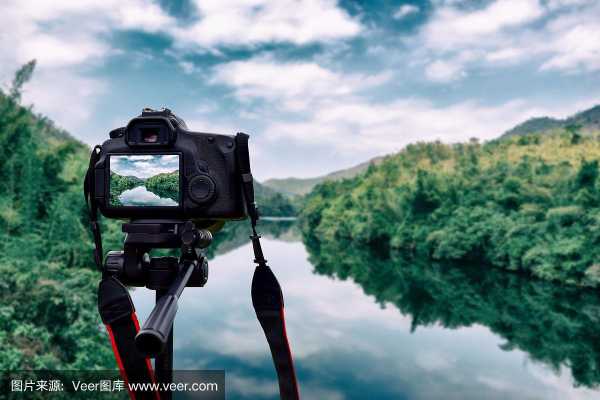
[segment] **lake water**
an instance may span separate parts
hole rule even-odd
[[[122,192],[119,196],[119,201],[125,206],[177,206],[177,202],[169,198],[163,198],[150,191],[149,192],[145,186],[139,186]]]
[[[600,300],[595,292],[572,290],[541,282],[536,282],[505,272],[492,271],[490,275],[467,269],[406,266],[392,260],[374,260],[372,254],[340,252],[325,260],[293,235],[277,232],[278,238],[265,238],[263,246],[267,257],[284,290],[288,333],[295,359],[303,399],[599,399],[600,393],[592,388],[600,382]],[[210,261],[209,281],[204,288],[188,288],[183,292],[175,325],[175,369],[225,369],[227,399],[278,399],[276,378],[267,344],[253,311],[250,298],[250,285],[253,269],[251,245],[244,244],[238,247],[219,246],[222,252]],[[154,292],[139,288],[132,294],[141,320],[146,318],[154,303]]]

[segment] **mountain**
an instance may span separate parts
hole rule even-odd
[[[557,119],[549,117],[540,117],[532,118],[524,122],[505,132],[501,138],[536,133],[546,133],[560,130],[564,130],[571,126],[578,126],[582,133],[587,134],[600,131],[600,104],[587,110],[578,113],[566,119]]]
[[[279,179],[269,179],[263,182],[263,185],[285,195],[290,196],[304,195],[309,193],[316,185],[325,181],[332,181],[355,177],[356,176],[366,171],[370,165],[378,165],[385,157],[376,157],[372,159],[349,168],[336,171],[321,176],[310,178],[296,178],[292,177]]]
[[[262,216],[293,216],[296,214],[297,208],[288,197],[283,195],[277,191],[256,181],[254,182],[255,200],[259,208],[259,211]]]
[[[600,104],[587,110],[578,113],[566,119],[559,119],[548,117],[540,117],[532,118],[520,124],[505,132],[500,138],[505,138],[535,133],[547,133],[563,131],[570,127],[577,127],[581,133],[586,134],[600,132]],[[366,171],[370,165],[378,165],[383,161],[384,157],[377,157],[352,167],[336,171],[325,175],[309,178],[298,178],[292,177],[277,179],[268,179],[261,184],[288,197],[307,195],[318,184],[327,181],[334,181],[343,179],[352,178]]]

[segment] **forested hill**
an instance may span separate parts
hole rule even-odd
[[[96,288],[99,277],[93,266],[92,249],[81,184],[89,152],[87,147],[53,126],[49,120],[35,115],[30,110],[19,105],[20,89],[33,72],[32,62],[20,70],[9,93],[0,93],[0,330],[0,369],[67,369],[80,370],[98,368],[112,369],[116,367],[105,333],[98,329],[100,323],[96,306]],[[107,244],[111,243],[113,235],[107,234]]]
[[[502,137],[506,137],[536,133],[557,133],[563,130],[574,131],[578,130],[585,134],[591,134],[600,132],[600,104],[587,110],[578,113],[565,119],[557,119],[549,117],[544,117],[532,118],[518,125],[506,132]]]
[[[410,145],[400,153],[387,157],[379,166],[371,166],[366,173],[355,178],[321,184],[308,196],[301,217],[304,238],[313,246],[339,241],[348,245],[375,248],[382,254],[394,252],[413,259],[463,263],[467,262],[526,272],[540,278],[578,285],[597,286],[600,282],[600,184],[599,179],[600,139],[599,135],[581,135],[578,131],[510,137],[484,144],[475,141],[462,144],[421,143]]]

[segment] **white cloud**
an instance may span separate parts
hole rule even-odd
[[[522,58],[525,54],[524,50],[520,48],[510,47],[500,48],[496,50],[492,50],[486,54],[486,60],[492,63],[509,62]]]
[[[51,117],[57,122],[59,126],[73,132],[85,126],[90,117],[95,110],[94,105],[98,98],[107,92],[107,84],[100,80],[86,77],[69,70],[59,69],[41,69],[35,73],[32,82],[25,86],[23,94],[23,104],[35,104],[35,110]],[[87,130],[83,130],[83,134],[92,134]]]
[[[452,354],[447,354],[444,352],[437,350],[426,349],[422,351],[415,354],[415,364],[422,369],[430,373],[433,372],[443,370],[447,370],[455,367],[455,356]]]
[[[444,51],[458,48],[462,49],[464,45],[476,44],[480,41],[503,30],[518,26],[531,21],[543,15],[543,9],[538,0],[497,0],[480,10],[465,12],[453,7],[442,7],[435,11],[431,19],[423,29],[423,39],[427,47],[434,49]]]
[[[0,36],[0,48],[3,54],[3,61],[10,61],[10,68],[36,57],[40,68],[49,68],[79,65],[106,57],[114,50],[105,36],[117,29],[134,29],[150,32],[155,32],[175,23],[173,19],[166,15],[159,6],[148,0],[133,0],[126,2],[115,0],[98,1],[86,0],[77,1],[61,0],[45,0],[33,1],[9,0],[8,4],[4,5],[0,21],[3,27],[3,32]]]
[[[313,62],[294,62],[282,63],[269,58],[256,58],[250,60],[227,63],[218,66],[212,79],[213,83],[225,84],[233,88],[238,99],[243,102],[254,99],[260,99],[274,102],[273,105],[285,111],[297,112],[315,107],[319,102],[336,99],[344,101],[350,96],[388,81],[392,76],[388,73],[384,73],[373,75],[336,73]]]
[[[424,76],[432,82],[446,83],[466,76],[469,67],[485,62],[492,63],[505,62],[522,55],[524,51],[515,49],[519,44],[511,42],[514,38],[519,36],[519,29],[544,15],[544,9],[538,0],[496,0],[481,9],[466,11],[457,7],[455,3],[446,3],[439,5],[428,22],[423,27],[415,40],[415,58],[421,58],[424,65]]]
[[[408,144],[418,141],[427,141],[440,140],[447,143],[466,141],[472,137],[488,140],[497,137],[500,133],[529,118],[542,115],[565,116],[595,104],[599,98],[594,98],[576,105],[551,107],[537,107],[524,100],[515,100],[492,106],[483,105],[474,101],[465,101],[447,106],[437,106],[428,100],[420,99],[403,99],[385,104],[379,104],[362,101],[349,104],[333,104],[326,108],[322,107],[308,119],[300,123],[281,122],[270,127],[267,134],[276,137],[284,131],[287,137],[303,142],[325,142],[329,145],[338,148],[341,153],[355,153],[370,152],[374,154],[383,154],[399,150]]]
[[[409,15],[415,14],[419,12],[420,8],[417,6],[410,4],[406,4],[402,5],[394,12],[393,17],[395,19],[401,19]]]
[[[551,55],[549,59],[542,65],[541,69],[549,69],[564,70],[572,72],[579,70],[595,71],[600,70],[600,27],[597,22],[600,18],[600,3],[589,13],[580,12],[564,15],[549,23],[548,30],[550,40],[546,39],[547,46],[547,50]],[[540,42],[544,39],[540,37]]]
[[[125,191],[117,197],[123,205],[130,206],[177,206],[178,204],[176,201],[170,198],[162,198],[156,194],[148,190],[143,186],[139,186]]]
[[[272,138],[280,138],[284,133],[286,138],[303,143],[320,143],[336,148],[342,153],[360,153],[383,154],[399,150],[408,144],[418,141],[441,140],[445,142],[465,141],[472,137],[487,139],[492,138],[529,115],[521,110],[523,104],[515,102],[495,107],[485,107],[473,102],[464,102],[445,107],[437,107],[429,101],[421,99],[405,99],[386,104],[377,104],[364,101],[342,104],[331,103],[328,107],[320,107],[313,115],[301,122],[279,121],[269,126],[266,133]]]
[[[109,40],[111,34],[117,29],[135,29],[153,33],[175,23],[151,0],[132,0],[125,2],[118,0],[95,1],[91,0],[72,1],[68,0],[9,0],[3,4],[0,16],[0,79],[7,81],[19,66],[35,58],[37,62],[36,70],[31,83],[26,86],[23,98],[25,103],[34,103],[37,111],[50,116],[58,125],[71,131],[76,131],[85,126],[95,109],[96,102],[107,90],[107,83],[99,78],[92,77],[83,72],[84,67],[101,64],[109,55],[119,52]]]
[[[425,73],[426,77],[430,80],[436,82],[449,82],[457,79],[465,75],[461,64],[455,62],[443,60],[437,60],[426,66]]]
[[[197,22],[188,26],[183,26],[170,16],[153,0],[108,0],[104,1],[84,0],[9,0],[0,16],[3,29],[0,39],[3,60],[12,58],[15,63],[23,63],[35,57],[43,68],[79,64],[109,55],[113,47],[107,38],[117,29],[131,29],[154,33],[161,32],[175,38],[178,46],[195,45],[212,49],[222,45],[244,46],[270,42],[289,42],[297,44],[326,41],[354,36],[361,31],[361,24],[351,17],[331,0],[277,1],[257,0],[197,1],[196,6],[201,17]]]
[[[110,156],[110,167],[111,171],[124,176],[135,176],[144,179],[163,173],[168,173],[179,170],[179,155],[162,155],[160,156]]]
[[[109,47],[103,43],[89,37],[75,36],[65,46],[65,38],[61,38],[53,35],[40,33],[32,36],[26,41],[21,44],[16,50],[17,55],[16,60],[21,64],[33,59],[37,59],[41,68],[75,65],[81,64],[91,59],[99,58],[105,55],[109,52]]]
[[[597,22],[600,17],[600,4],[585,0],[560,0],[545,2],[538,0],[496,0],[481,9],[465,11],[454,4],[444,4],[439,6],[414,40],[414,55],[425,67],[425,77],[435,82],[447,82],[461,77],[460,72],[465,76],[469,68],[486,68],[533,61],[541,70],[554,70],[572,72],[600,70],[600,29]],[[467,51],[471,57],[461,57]]]
[[[261,0],[197,0],[195,4],[201,16],[198,22],[189,27],[171,29],[173,36],[185,43],[199,45],[205,48],[213,48],[223,45],[251,45],[268,42],[288,42],[296,44],[304,44],[312,42],[320,42],[355,36],[361,31],[361,25],[344,11],[332,0],[281,0],[277,1]]]
[[[386,102],[378,102],[370,99],[366,90],[376,85],[385,83],[391,78],[385,73],[373,76],[348,74],[333,71],[315,63],[283,63],[263,58],[225,64],[216,69],[213,82],[230,86],[239,100],[242,112],[251,100],[259,100],[267,105],[262,112],[262,120],[266,122],[264,133],[267,140],[279,144],[293,142],[304,145],[317,145],[336,150],[341,155],[356,155],[358,159],[399,150],[406,145],[418,141],[441,140],[445,142],[465,141],[473,137],[484,139],[494,138],[504,131],[533,116],[556,115],[564,116],[594,104],[595,98],[575,105],[551,107],[536,107],[524,100],[515,100],[495,105],[484,105],[479,102],[467,100],[444,106],[440,106],[425,98],[399,98]],[[451,79],[460,72],[452,66],[441,65],[433,74],[438,74],[437,79]]]
[[[260,0],[244,1],[198,1],[196,5],[201,19],[185,28],[162,9],[155,0],[77,0],[8,0],[3,6],[0,15],[0,80],[7,82],[18,67],[33,58],[37,59],[37,69],[25,99],[35,104],[37,110],[56,120],[59,125],[71,130],[78,130],[94,109],[97,98],[105,92],[106,84],[99,79],[90,77],[82,71],[103,63],[109,56],[120,53],[120,49],[110,39],[117,30],[136,30],[153,33],[163,33],[175,39],[181,53],[181,47],[187,47],[186,51],[195,51],[189,46],[198,46],[212,50],[222,45],[249,46],[269,42],[289,42],[297,44],[327,41],[354,36],[361,31],[361,26],[332,0],[281,1],[273,2]],[[194,65],[182,60],[179,65],[185,73],[195,73]]]

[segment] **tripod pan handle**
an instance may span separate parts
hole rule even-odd
[[[178,299],[176,295],[168,294],[159,299],[152,312],[135,338],[136,349],[145,356],[154,357],[163,352],[167,343],[178,307],[177,303]]]

